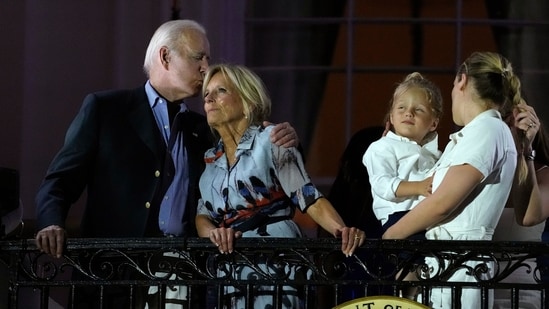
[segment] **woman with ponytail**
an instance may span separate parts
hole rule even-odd
[[[507,201],[512,186],[518,159],[515,143],[509,127],[503,120],[501,114],[511,113],[522,101],[520,94],[520,82],[508,60],[499,54],[490,52],[474,52],[458,69],[452,91],[452,117],[455,124],[464,128],[450,135],[450,140],[440,159],[432,170],[433,179],[432,194],[424,199],[384,233],[383,239],[402,239],[426,229],[426,238],[436,240],[491,240],[493,232]],[[452,295],[450,287],[432,288],[430,302],[431,308],[452,308]],[[459,302],[462,308],[479,308],[482,300],[480,290],[475,288],[463,288],[461,298],[453,301]],[[474,282],[478,280],[465,269],[460,269],[450,277],[449,281]],[[436,275],[438,269],[446,267],[448,262],[427,257],[426,262],[435,272],[429,275]],[[471,267],[477,266],[480,262],[471,261],[466,264]],[[489,297],[489,307],[492,308],[493,297]],[[490,263],[482,262],[490,268],[489,272],[493,270]],[[518,179],[524,178],[519,170]]]

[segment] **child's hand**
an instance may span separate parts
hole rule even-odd
[[[421,195],[426,197],[431,195],[432,193],[432,186],[433,176],[427,178],[422,181],[418,182],[418,188],[419,190],[418,195]]]

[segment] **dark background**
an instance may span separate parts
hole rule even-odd
[[[297,130],[307,155],[307,167],[315,182],[324,190],[328,190],[337,171],[338,159],[351,135],[363,127],[377,125],[381,122],[395,83],[413,71],[420,71],[439,84],[443,91],[445,102],[445,117],[439,128],[441,147],[445,145],[447,135],[452,131],[450,94],[455,68],[474,50],[498,50],[511,60],[523,81],[525,93],[543,120],[548,118],[549,60],[549,2],[544,0],[490,0],[396,0],[392,1],[360,0],[349,1],[335,0],[318,1],[310,0],[196,0],[192,1],[144,0],[1,0],[0,5],[0,166],[16,169],[20,172],[21,194],[28,234],[33,235],[32,222],[34,218],[34,196],[49,163],[61,145],[67,128],[87,93],[110,88],[133,88],[145,82],[142,65],[146,47],[153,32],[162,23],[173,18],[189,18],[197,20],[206,27],[211,44],[212,62],[230,62],[246,64],[254,68],[265,80],[273,98],[273,122],[289,121]],[[68,224],[77,226],[81,207],[73,207]],[[202,111],[202,104],[197,99],[190,102],[191,109]]]

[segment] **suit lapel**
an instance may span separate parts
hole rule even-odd
[[[129,121],[140,138],[149,149],[154,153],[157,158],[161,158],[161,150],[166,147],[161,143],[163,141],[160,135],[145,93],[144,87],[140,87],[133,92],[133,94],[128,103],[133,105],[129,107]]]

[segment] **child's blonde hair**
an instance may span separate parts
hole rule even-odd
[[[390,102],[390,109],[391,109],[396,98],[403,94],[406,91],[412,88],[418,88],[424,91],[431,106],[432,111],[435,117],[439,119],[442,117],[443,111],[443,101],[441,93],[440,88],[433,83],[433,82],[426,78],[418,72],[413,72],[405,77],[405,79],[397,85],[393,94],[392,98]]]
[[[401,82],[397,84],[392,97],[389,103],[389,110],[386,115],[385,123],[388,123],[389,116],[391,113],[395,100],[405,92],[410,89],[415,88],[422,90],[425,94],[430,105],[431,110],[433,113],[434,117],[440,120],[443,114],[443,101],[440,88],[431,81],[418,72],[414,72],[407,75]],[[426,135],[423,140],[422,143],[432,138],[432,136],[437,133],[434,131]]]

